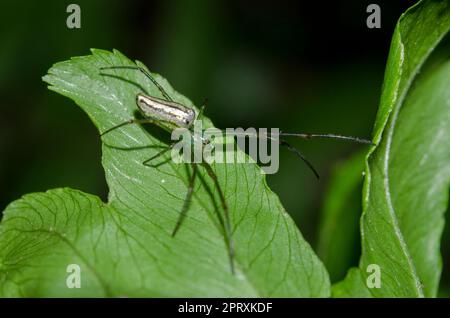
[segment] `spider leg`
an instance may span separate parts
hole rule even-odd
[[[280,145],[285,146],[287,149],[295,154],[308,166],[318,179],[320,178],[318,173],[317,171],[309,160],[296,148],[292,146],[284,140],[280,139],[279,141]]]
[[[144,161],[143,164],[146,166],[154,167],[154,165],[147,164],[149,163],[149,162],[154,160],[154,159],[158,158],[163,155],[167,152],[172,149],[175,144],[176,143],[172,143],[164,149],[159,152],[150,158]]]
[[[228,252],[229,256],[231,270],[233,275],[235,273],[234,262],[234,245],[232,237],[231,224],[229,211],[228,206],[226,202],[224,194],[218,180],[217,176],[213,170],[210,164],[205,161],[201,163],[205,168],[208,174],[213,181],[216,188],[219,194],[220,199],[224,213],[225,220],[224,224],[225,240],[228,248]]]
[[[189,181],[187,193],[184,201],[183,206],[175,226],[172,233],[172,236],[175,236],[181,225],[186,216],[188,210],[192,199],[194,185],[197,174],[198,168],[197,169],[197,164],[193,163],[192,164],[193,170],[192,174],[189,179]]]
[[[101,67],[100,70],[113,69],[129,69],[138,70],[143,73],[146,77],[150,79],[150,80],[158,89],[164,97],[165,99],[169,101],[173,101],[172,99],[164,89],[149,72],[142,67],[136,66],[112,66],[108,67]]]
[[[130,119],[130,120],[123,122],[108,129],[100,134],[100,136],[102,136],[118,128],[131,124],[140,124],[151,123],[155,123],[155,120],[151,119]]]
[[[201,120],[203,117],[204,110],[208,101],[206,98],[205,99],[202,106],[200,108],[199,113],[197,117],[197,120]]]
[[[277,135],[279,136],[292,137],[297,137],[303,139],[321,138],[330,139],[336,139],[349,141],[359,143],[366,144],[375,145],[372,141],[365,139],[357,137],[350,136],[346,136],[334,134],[321,134],[299,133],[287,133],[281,132]]]

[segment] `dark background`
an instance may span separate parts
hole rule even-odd
[[[152,70],[165,76],[177,90],[199,105],[206,96],[209,100],[206,113],[218,127],[278,127],[285,131],[328,132],[366,137],[370,135],[377,108],[392,33],[398,18],[414,1],[375,1],[381,8],[382,29],[368,29],[366,25],[366,8],[372,1],[213,1],[209,0],[187,1],[60,1],[6,1],[0,4],[0,210],[23,194],[66,186],[99,195],[106,201],[107,189],[100,161],[100,139],[98,133],[85,114],[72,101],[47,90],[41,78],[53,63],[75,56],[89,54],[89,48],[118,49],[128,57],[141,60]],[[299,226],[306,239],[315,247],[321,206],[329,175],[334,165],[346,159],[363,146],[337,141],[314,141],[295,142],[317,167],[322,177],[318,182],[304,164],[291,154],[282,150],[279,174],[268,176],[268,182]],[[81,29],[67,29],[66,24],[66,7],[74,2],[81,6]],[[354,265],[360,254],[356,239]],[[361,193],[356,192],[354,201],[360,201]]]

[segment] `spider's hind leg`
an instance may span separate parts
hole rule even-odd
[[[128,69],[137,70],[144,74],[158,89],[164,97],[165,99],[169,101],[173,101],[172,99],[164,89],[156,80],[145,68],[138,66],[110,66],[108,67],[101,67],[100,70],[113,69]]]
[[[216,188],[218,192],[224,213],[224,234],[229,256],[231,271],[233,275],[235,273],[234,260],[234,245],[232,237],[232,233],[230,215],[227,203],[222,189],[218,181],[217,175],[212,168],[210,164],[205,161],[201,163],[205,168],[209,176],[213,181]]]

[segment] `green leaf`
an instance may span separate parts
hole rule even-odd
[[[430,56],[450,29],[450,1],[422,1],[407,11],[399,20],[393,38],[384,83],[380,107],[374,129],[374,140],[378,145],[369,152],[366,164],[366,176],[363,193],[363,214],[361,220],[362,254],[359,267],[359,276],[353,269],[345,281],[333,287],[333,295],[357,295],[363,289],[368,276],[367,267],[372,263],[381,267],[381,288],[373,288],[368,290],[375,297],[431,297],[436,295],[442,266],[439,251],[441,234],[444,224],[443,216],[448,202],[448,189],[450,181],[450,146],[448,137],[450,133],[450,63],[447,49],[442,43],[443,56],[437,51]]]
[[[351,297],[354,298],[371,298],[373,297],[368,288],[367,289],[359,268],[351,268],[348,272],[344,280],[340,282],[333,285],[332,288],[332,297],[337,298],[347,298]]]
[[[110,192],[107,205],[94,196],[70,189],[60,189],[27,195],[7,206],[0,228],[0,295],[7,296],[198,296],[205,297],[284,296],[289,297],[330,296],[329,280],[325,269],[281,205],[277,196],[267,187],[264,176],[257,164],[214,164],[214,169],[224,190],[230,208],[236,256],[236,275],[231,274],[226,245],[213,203],[218,201],[217,194],[205,171],[199,169],[206,186],[200,182],[196,183],[193,200],[186,219],[176,236],[171,236],[187,190],[187,173],[185,164],[176,164],[170,160],[156,168],[145,167],[142,162],[158,152],[161,144],[157,131],[148,132],[143,126],[129,125],[104,136],[102,160]],[[134,116],[136,94],[144,88],[150,95],[160,97],[160,93],[143,74],[130,70],[115,70],[110,72],[121,78],[99,75],[99,68],[114,65],[136,65],[117,51],[92,50],[93,55],[75,58],[54,65],[44,79],[53,90],[75,101],[89,116],[101,132]],[[78,264],[81,268],[81,289],[68,289],[66,285],[68,264]],[[157,80],[174,100],[193,108],[190,101],[173,90],[165,79],[155,74]]]
[[[356,263],[360,254],[359,247],[359,225],[358,220],[361,214],[361,208],[360,204],[363,179],[365,152],[358,152],[350,158],[336,166],[331,177],[324,201],[319,229],[319,235],[317,252],[328,271],[332,282],[343,279],[349,267]]]

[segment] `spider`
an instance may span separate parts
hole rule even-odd
[[[153,124],[169,132],[179,128],[187,129],[191,134],[191,141],[200,141],[203,146],[208,145],[211,141],[201,135],[195,134],[193,128],[195,121],[201,119],[203,115],[204,104],[198,113],[195,109],[188,107],[174,101],[164,89],[148,71],[142,67],[138,66],[109,66],[107,67],[101,67],[100,70],[124,69],[140,71],[155,85],[162,95],[164,99],[158,98],[140,92],[136,96],[136,104],[143,117],[142,119],[134,118],[114,126],[101,133],[101,137],[114,130],[129,124]],[[218,213],[219,220],[224,229],[224,236],[230,264],[231,272],[235,274],[234,257],[234,248],[229,209],[223,191],[216,174],[210,164],[203,160],[201,163],[191,162],[192,172],[189,177],[188,186],[184,202],[176,223],[172,232],[172,236],[175,236],[187,214],[192,198],[194,186],[198,173],[198,165],[201,165],[206,171],[208,176],[211,178],[218,193],[223,211],[223,217]],[[346,140],[368,144],[372,144],[372,142],[361,138],[331,134],[319,134],[289,133],[279,132],[277,136],[267,135],[262,136],[257,135],[253,137],[277,138],[280,145],[284,146],[289,150],[297,155],[310,168],[317,178],[319,178],[318,172],[300,151],[279,137],[296,137],[305,139],[318,138],[330,138]],[[150,158],[144,161],[143,164],[148,166],[150,162],[172,149],[175,143],[173,143]],[[105,73],[99,73],[102,75],[110,75]]]

